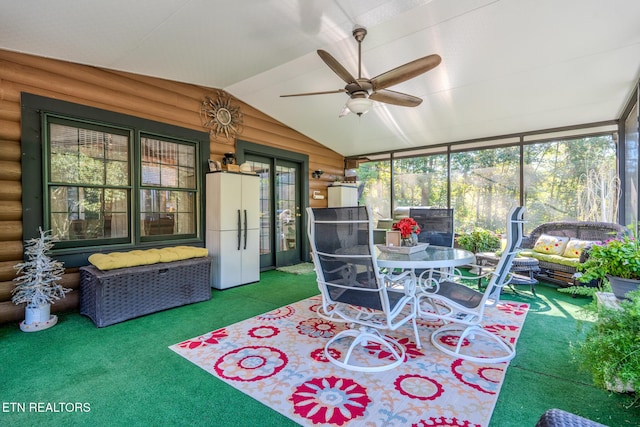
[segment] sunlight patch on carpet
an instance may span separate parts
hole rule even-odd
[[[294,274],[309,274],[314,272],[314,263],[302,263],[293,265],[275,268],[278,271]]]
[[[211,374],[301,425],[357,426],[366,425],[407,426],[488,426],[507,368],[509,363],[479,364],[450,357],[435,349],[430,342],[430,333],[441,324],[419,319],[418,324],[423,348],[418,350],[410,325],[388,333],[405,347],[408,360],[396,369],[378,373],[353,372],[334,366],[323,356],[325,341],[348,326],[326,321],[316,316],[316,309],[321,302],[320,296],[315,296],[255,317],[173,345],[169,348]],[[501,302],[498,306],[485,309],[485,327],[515,344],[528,310],[527,303]],[[385,353],[374,347],[363,347],[362,357],[385,358]]]

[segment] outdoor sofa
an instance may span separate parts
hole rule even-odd
[[[539,262],[540,271],[535,274],[536,278],[565,287],[582,284],[576,278],[577,267],[587,259],[589,249],[594,242],[601,242],[627,234],[629,229],[616,223],[580,221],[560,221],[544,223],[533,229],[531,233],[523,238],[520,255],[536,258]]]

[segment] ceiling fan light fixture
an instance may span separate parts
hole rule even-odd
[[[373,101],[368,98],[355,97],[349,99],[346,104],[348,109],[353,113],[359,116],[369,111],[372,105]]]
[[[368,31],[360,25],[355,25],[352,33],[358,44],[358,73],[356,78],[330,54],[322,49],[318,49],[317,53],[327,66],[347,84],[344,88],[332,91],[328,91],[301,93],[280,96],[284,97],[316,95],[335,93],[346,93],[350,97],[337,117],[343,117],[351,112],[360,116],[370,110],[374,101],[394,105],[406,107],[415,107],[421,104],[422,99],[415,96],[394,91],[387,88],[396,85],[425,73],[440,64],[442,58],[436,54],[427,55],[385,72],[373,78],[366,78],[362,76],[362,43]]]

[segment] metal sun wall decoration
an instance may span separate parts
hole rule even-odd
[[[231,105],[231,97],[222,92],[218,92],[215,99],[209,96],[205,96],[201,106],[201,115],[203,119],[203,125],[210,129],[210,134],[217,139],[219,135],[224,135],[226,139],[237,137],[242,131],[243,117],[239,106],[235,107]]]

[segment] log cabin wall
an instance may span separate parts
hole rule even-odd
[[[22,200],[21,137],[21,119],[20,93],[25,92],[202,131],[206,131],[201,122],[200,106],[205,95],[216,96],[217,89],[204,87],[122,72],[81,65],[34,56],[0,50],[0,324],[24,319],[24,307],[14,305],[10,300],[16,274],[14,265],[23,260]],[[309,174],[319,169],[325,172],[319,180],[309,176],[309,207],[326,207],[327,187],[335,176],[344,176],[344,157],[242,102],[234,100],[233,105],[239,105],[244,118],[244,128],[238,139],[308,155],[309,159]],[[79,303],[79,274],[77,269],[67,269],[60,283],[74,290],[51,307],[53,312],[75,309]],[[210,139],[210,159],[221,160],[224,152],[235,151],[234,143],[219,137]],[[324,200],[311,199],[314,190],[326,195]]]

